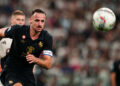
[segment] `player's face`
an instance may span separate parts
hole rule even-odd
[[[45,23],[46,15],[42,13],[34,13],[30,19],[30,25],[32,29],[38,32],[41,32],[43,29],[45,25]]]
[[[20,25],[24,25],[25,23],[25,16],[23,15],[16,15],[12,17],[11,20],[11,25],[16,25],[16,24]]]

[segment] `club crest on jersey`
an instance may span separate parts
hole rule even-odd
[[[26,39],[26,36],[24,35],[22,35],[22,39]]]
[[[43,44],[40,40],[39,45],[39,47],[43,47]]]

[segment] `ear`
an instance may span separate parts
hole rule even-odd
[[[15,19],[11,18],[10,19],[10,24],[13,25],[13,20]]]

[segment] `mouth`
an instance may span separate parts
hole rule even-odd
[[[42,29],[42,27],[38,27],[37,30],[37,31],[41,31]]]

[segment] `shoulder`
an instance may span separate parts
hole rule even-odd
[[[21,32],[22,31],[23,32],[29,29],[29,26],[27,25],[15,25],[13,26],[12,27],[12,28],[18,30],[16,31]]]
[[[13,28],[17,28],[21,29],[25,28],[29,28],[29,26],[27,25],[14,25],[10,27]]]
[[[7,28],[9,29],[6,29],[6,32],[13,31],[18,31],[24,29],[22,28],[27,28],[27,26],[26,25],[20,26],[22,25],[14,25],[10,27]]]
[[[118,60],[114,62],[113,65],[115,66],[119,66],[120,64],[120,60]]]
[[[43,30],[42,33],[45,37],[49,37],[52,38],[51,34],[49,34],[49,32],[45,30]]]
[[[14,26],[20,29],[20,30],[24,30],[29,29],[29,26],[27,25],[16,25]]]

